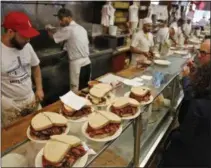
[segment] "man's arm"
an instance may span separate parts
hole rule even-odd
[[[42,80],[40,67],[38,64],[37,66],[33,66],[32,69],[32,74],[35,82],[36,88],[36,93],[35,91],[36,98],[40,101],[42,101],[44,97],[44,94],[42,84]]]
[[[170,39],[175,43],[173,44],[177,45],[177,43],[173,36],[170,36]]]
[[[62,28],[56,29],[52,29],[46,28],[46,29],[48,32],[49,37],[54,39],[55,43],[59,43],[64,41],[68,39],[69,37],[69,32],[68,28],[64,27]]]
[[[146,52],[144,52],[140,50],[135,47],[131,46],[130,49],[132,53],[138,54],[142,54],[146,56],[148,56],[148,53]]]

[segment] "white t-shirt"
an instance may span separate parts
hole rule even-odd
[[[138,19],[138,14],[139,8],[135,5],[131,5],[129,8],[129,21],[132,22],[138,22],[139,18]]]
[[[156,36],[156,42],[159,43],[164,43],[166,39],[167,40],[169,37],[169,28],[167,27],[162,27],[164,28],[160,28],[157,33]]]
[[[183,23],[183,28],[184,32],[186,35],[190,35],[192,28],[192,24],[190,23],[191,24],[186,23],[184,25]]]
[[[29,43],[25,45],[25,46],[22,50],[18,50],[14,48],[10,48],[5,45],[1,43],[2,50],[1,57],[2,61],[1,68],[1,91],[2,95],[8,98],[10,98],[14,100],[22,100],[26,99],[33,94],[31,76],[31,67],[39,65],[39,60],[31,45]]]
[[[141,30],[135,34],[134,35],[132,39],[131,46],[140,50],[143,52],[149,52],[150,48],[150,47],[154,46],[153,36],[152,33],[150,33],[144,34],[143,30]],[[139,54],[132,54],[132,64],[134,63],[135,59],[135,58],[139,56]]]
[[[206,19],[202,18],[198,23],[198,25],[203,27],[207,25],[208,21]]]
[[[61,28],[53,35],[53,37],[56,43],[60,43],[61,42],[66,41],[65,46],[65,47],[67,50],[69,56],[69,60],[71,61],[83,58],[87,60],[86,63],[86,65],[90,64],[89,53],[89,42],[87,32],[85,29],[74,21],[72,21],[68,26]],[[83,66],[85,66],[84,64]]]
[[[173,21],[170,25],[170,27],[178,27],[176,20],[174,23]]]

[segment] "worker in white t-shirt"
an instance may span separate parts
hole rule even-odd
[[[192,29],[192,27],[191,18],[187,18],[187,20],[182,26],[183,32],[184,30],[184,35],[186,39],[187,40],[190,36]]]
[[[157,40],[155,40],[157,44],[161,44],[165,42],[169,37],[169,28],[167,26],[167,21],[159,21],[161,22],[160,27],[160,28],[156,34],[156,38],[155,39]]]
[[[33,28],[32,29],[31,23],[28,17],[24,13],[20,12],[11,12],[4,17],[3,27],[5,28],[5,32],[2,36],[1,47],[2,52],[1,57],[1,87],[2,119],[3,127],[7,126],[11,124],[23,116],[33,112],[39,108],[39,102],[43,100],[44,96],[42,86],[41,73],[39,64],[40,62],[38,58],[31,45],[29,44],[30,38],[37,36],[40,33]],[[31,73],[35,83],[36,88],[35,95],[32,89]]]
[[[140,63],[142,61],[144,62],[145,60],[152,59],[153,55],[152,50],[151,50],[154,45],[153,36],[151,32],[152,25],[152,21],[150,18],[146,18],[142,20],[143,25],[143,29],[136,33],[135,33],[132,39],[131,48],[132,56],[131,65],[135,65],[137,64],[137,60],[138,58]]]
[[[170,28],[173,28],[175,32],[173,37],[172,35],[170,38],[173,42],[174,45],[178,45],[183,37],[183,33],[182,26],[184,22],[184,20],[180,18],[178,21],[174,21],[170,26]]]
[[[65,42],[65,49],[67,50],[69,58],[70,83],[70,89],[76,92],[88,86],[88,81],[90,80],[91,68],[91,62],[89,56],[89,43],[87,31],[73,20],[71,11],[67,9],[63,8],[58,11],[58,12],[56,16],[59,18],[61,28],[60,28],[55,32],[48,29],[49,33],[49,35],[53,37],[53,38],[56,43]]]
[[[167,27],[167,21],[165,20],[166,21],[162,20],[164,21],[159,21],[161,22],[161,26],[156,35],[155,40],[156,46],[161,53],[164,53],[161,51],[168,51],[171,45],[170,39],[174,37],[175,33],[175,31],[176,31],[178,30],[174,27]]]

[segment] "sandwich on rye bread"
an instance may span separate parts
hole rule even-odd
[[[106,103],[107,99],[108,99],[110,98],[110,94],[109,94],[112,89],[112,86],[109,84],[100,83],[95,85],[90,89],[89,93],[88,98],[91,102],[92,103],[96,105],[104,103]]]
[[[139,87],[132,87],[129,97],[134,99],[138,101],[139,103],[144,102],[148,102],[150,99],[151,93],[150,89],[146,87],[141,86]]]
[[[127,97],[122,97],[117,99],[116,99],[110,108],[110,111],[121,117],[126,117],[135,115],[138,111],[138,108],[140,104],[139,103],[137,100]]]
[[[43,151],[42,162],[44,168],[68,168],[72,167],[75,162],[80,158],[86,154],[86,151],[82,145],[80,139],[74,136],[68,135],[53,135],[55,136],[51,136],[51,138],[46,144]]]
[[[86,131],[87,134],[92,138],[101,139],[106,137],[111,136],[117,132],[117,131],[120,127],[121,122],[121,118],[113,113],[106,111],[98,111],[98,112],[94,114],[89,116],[88,119],[88,125]]]
[[[61,111],[64,116],[69,119],[76,120],[89,115],[92,112],[91,107],[92,104],[91,103],[88,99],[87,102],[85,106],[78,110],[76,110],[72,108],[71,107],[64,104],[62,104],[62,109]]]
[[[44,112],[38,114],[34,117],[32,118],[30,126],[30,134],[33,138],[41,140],[47,140],[49,139],[51,135],[58,135],[64,133],[67,127],[67,119],[63,116],[57,113],[53,112]]]

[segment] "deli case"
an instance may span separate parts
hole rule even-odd
[[[177,54],[173,54],[165,58],[172,63],[168,66],[162,65],[158,65],[154,63],[151,66],[144,70],[140,70],[132,71],[126,70],[115,75],[130,79],[137,77],[147,76],[151,76],[151,79],[143,79],[142,81],[144,85],[150,88],[152,92],[153,100],[150,104],[143,106],[141,114],[136,119],[130,120],[124,120],[122,124],[122,133],[116,139],[106,142],[95,142],[88,139],[82,134],[81,128],[84,123],[78,122],[70,122],[69,124],[70,128],[69,135],[74,135],[78,137],[87,144],[91,151],[84,166],[85,167],[105,167],[109,166],[128,167],[134,166],[135,167],[145,167],[156,149],[168,131],[173,122],[176,117],[176,111],[183,97],[183,93],[179,83],[179,75],[182,67],[186,62],[188,58]],[[45,143],[37,143],[29,140],[26,135],[26,125],[30,123],[30,116],[18,124],[2,131],[2,156],[3,158],[12,153],[17,153],[23,155],[25,159],[24,167],[36,167],[36,157],[40,150],[44,147]],[[125,96],[126,93],[130,91],[131,86],[121,83],[112,92],[116,97]],[[49,111],[58,112],[61,106],[59,102],[57,102],[42,109],[42,111]],[[162,93],[164,97],[164,103],[156,105],[156,101]],[[161,82],[156,82],[155,78],[159,74],[163,75]],[[22,140],[14,136],[23,136]],[[192,52],[191,56],[195,55]],[[102,78],[106,76],[105,74]]]

